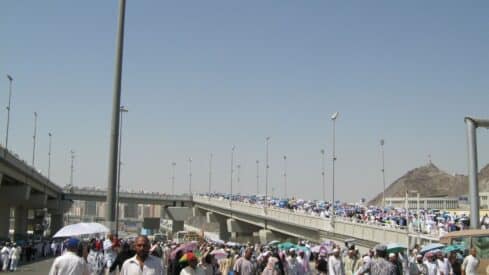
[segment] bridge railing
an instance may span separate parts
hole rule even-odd
[[[232,201],[201,196],[193,196],[194,202],[213,205],[220,208],[229,209],[259,216],[265,216],[292,224],[314,228],[321,230],[336,231],[331,225],[332,220],[329,218],[314,216],[305,213],[295,212],[286,209],[271,207],[265,209],[264,207],[259,205],[236,201]],[[334,216],[334,222],[341,228],[350,229],[352,236],[369,239],[380,239],[387,234],[391,236],[393,242],[408,236],[417,236],[418,238],[433,241],[438,239],[438,236],[417,231],[409,227],[382,223],[365,221],[346,217]]]
[[[48,187],[56,192],[61,192],[62,188],[52,182],[45,176],[30,165],[25,161],[19,158],[20,157],[1,146],[0,147],[0,159],[2,159],[19,170],[23,173],[31,176],[40,182],[47,185]]]
[[[174,200],[179,201],[184,200],[191,201],[192,197],[188,195],[170,195],[166,194],[144,193],[138,193],[120,192],[120,196],[126,198],[146,199],[163,200],[167,200],[171,201]],[[69,188],[64,190],[66,193],[81,196],[106,196],[107,191],[101,190],[95,190],[76,188]]]

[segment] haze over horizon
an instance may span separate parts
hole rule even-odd
[[[316,199],[321,197],[321,148],[326,150],[326,169],[327,199],[331,198],[332,112],[340,112],[336,125],[336,198],[351,201],[372,197],[382,190],[380,140],[385,138],[385,160],[386,182],[391,183],[409,170],[428,163],[428,154],[439,168],[450,173],[467,174],[465,116],[488,118],[489,54],[488,18],[489,3],[485,1],[466,3],[447,1],[393,3],[389,1],[348,3],[341,2],[248,1],[242,4],[225,1],[199,2],[145,2],[127,0],[122,95],[122,102],[130,111],[124,115],[121,185],[125,189],[170,192],[171,163],[176,162],[176,193],[188,191],[188,158],[192,157],[192,185],[195,192],[207,192],[209,154],[213,153],[213,190],[229,192],[231,146],[236,145],[235,163],[241,165],[240,186],[233,188],[239,192],[256,193],[256,160],[260,161],[260,194],[264,189],[265,137],[270,136],[270,188],[275,187],[275,194],[283,194],[283,155],[287,156],[288,193],[299,197]],[[0,143],[4,145],[8,91],[7,73],[14,77],[10,127],[9,148],[30,163],[32,152],[33,112],[39,113],[36,167],[47,175],[48,151],[48,132],[53,132],[52,180],[62,187],[70,181],[70,150],[76,151],[74,185],[107,187],[107,176],[118,1],[88,1],[80,2],[48,1],[3,1],[0,6],[0,85]],[[489,132],[481,128],[478,132],[479,169],[489,162]]]

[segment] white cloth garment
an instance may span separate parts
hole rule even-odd
[[[49,275],[89,275],[87,266],[82,258],[78,256],[74,253],[70,251],[66,251],[60,256],[55,259],[52,265]]]
[[[121,270],[120,275],[163,275],[163,267],[160,259],[156,257],[149,255],[146,259],[142,268],[141,267],[137,259],[136,260],[137,254],[131,258],[127,259],[122,266]]]

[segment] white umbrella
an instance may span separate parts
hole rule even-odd
[[[75,224],[71,224],[64,227],[59,230],[52,238],[66,237],[86,235],[91,235],[111,232],[108,228],[101,224],[97,223],[79,223]]]

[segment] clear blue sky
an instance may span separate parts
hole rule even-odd
[[[283,193],[282,156],[287,154],[289,192],[305,198],[320,198],[320,149],[325,147],[327,154],[327,189],[331,189],[332,112],[339,111],[337,134],[336,198],[350,200],[371,197],[381,190],[379,138],[385,138],[386,176],[390,183],[408,170],[427,163],[429,153],[437,166],[451,173],[467,173],[464,116],[488,117],[489,88],[489,1],[432,1],[143,1],[127,0],[122,102],[130,109],[124,121],[122,187],[131,189],[169,192],[172,160],[177,162],[177,192],[186,191],[188,182],[188,157],[193,157],[194,191],[207,191],[209,153],[214,152],[213,190],[229,191],[231,146],[236,143],[236,159],[241,165],[241,186],[234,189],[243,192],[255,192],[255,160],[265,161],[265,136],[271,136],[270,159],[270,183],[279,195]],[[52,179],[61,186],[69,182],[70,149],[76,150],[75,185],[106,187],[114,65],[118,1],[9,1],[0,2],[0,106],[0,140],[4,144],[8,87],[7,72],[15,78],[9,147],[30,162],[32,151],[33,111],[39,112],[39,134],[36,166],[45,173],[47,169],[48,131],[54,132]],[[489,134],[481,129],[479,150],[481,167],[489,161]],[[261,185],[264,181],[264,169],[261,165]]]

